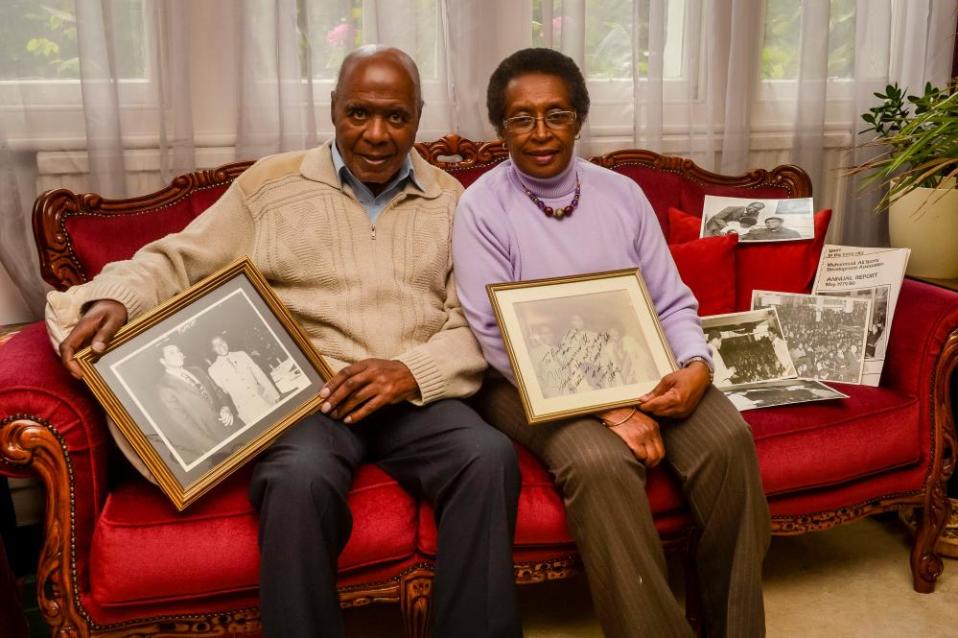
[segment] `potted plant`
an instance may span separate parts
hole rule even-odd
[[[882,152],[872,159],[852,168],[851,173],[869,172],[862,185],[878,184],[888,189],[875,210],[889,209],[889,233],[892,246],[911,248],[908,271],[910,275],[945,279],[958,278],[958,191],[955,178],[958,173],[958,87],[954,82],[945,88],[938,88],[925,84],[923,95],[908,95],[894,83],[886,87],[885,93],[874,93],[881,102],[861,116],[868,126],[861,134],[874,133],[874,139],[867,144],[881,148]]]

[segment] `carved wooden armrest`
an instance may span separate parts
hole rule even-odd
[[[43,323],[39,322],[25,327],[8,339],[0,349],[0,473],[19,476],[35,474],[44,481],[48,497],[71,503],[79,542],[86,542],[106,494],[107,458],[111,442],[102,410],[82,383],[69,375],[52,348]]]
[[[101,409],[82,384],[67,373],[53,349],[42,322],[23,327],[7,337],[0,350],[0,473],[17,476],[34,475],[44,483],[45,510],[44,541],[37,572],[38,599],[42,612],[50,624],[63,630],[58,635],[80,635],[68,631],[77,625],[71,615],[77,612],[79,585],[86,577],[75,557],[88,555],[94,527],[106,495],[107,461],[110,440]]]

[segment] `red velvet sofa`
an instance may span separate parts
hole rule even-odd
[[[0,347],[0,474],[38,476],[46,487],[45,536],[37,576],[40,607],[56,636],[201,636],[258,634],[256,518],[247,500],[248,470],[239,472],[183,513],[120,459],[105,426],[103,412],[83,386],[66,373],[51,348],[42,322],[21,330]],[[849,400],[746,412],[754,434],[776,534],[796,534],[828,528],[879,512],[909,507],[920,511],[910,562],[916,591],[931,592],[943,566],[933,549],[949,510],[944,486],[954,468],[956,443],[947,384],[958,360],[958,294],[910,280],[903,285],[881,387],[842,386]],[[88,279],[110,261],[127,257],[145,242],[180,228],[211,204],[250,163],[240,163],[177,177],[167,189],[138,199],[112,200],[55,189],[38,198],[33,220],[44,278],[60,290]],[[415,501],[381,470],[369,464],[360,470],[349,500],[355,519],[352,536],[339,561],[341,603],[346,608],[381,602],[400,602],[407,637],[426,636],[437,535],[429,506]],[[706,172],[689,161],[642,151],[622,151],[592,160],[633,178],[644,187],[668,235],[669,206],[697,212],[705,193],[772,197],[811,195],[810,181],[801,169],[785,166],[731,178]],[[519,450],[523,481],[515,546],[516,578],[520,584],[566,577],[578,570],[576,551],[567,532],[562,503],[545,469],[524,450]],[[453,135],[433,143],[416,145],[420,153],[467,184],[506,156],[501,143],[476,144]],[[650,471],[648,487],[657,527],[669,546],[694,549],[694,535],[683,499],[667,468]],[[812,279],[802,274],[802,288]]]

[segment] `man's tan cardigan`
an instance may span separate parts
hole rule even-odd
[[[220,199],[179,233],[171,234],[140,249],[130,260],[111,263],[89,283],[49,294],[46,315],[52,339],[58,344],[76,323],[85,305],[96,299],[114,299],[124,304],[131,320],[242,255],[249,256],[334,370],[369,357],[396,359],[408,366],[419,385],[422,404],[445,398],[466,396],[477,391],[486,363],[460,309],[452,274],[450,242],[453,215],[462,187],[454,178],[427,163],[414,152],[410,154],[419,188],[410,182],[382,211],[374,226],[350,189],[335,172],[328,143],[318,148],[266,157],[245,171]]]

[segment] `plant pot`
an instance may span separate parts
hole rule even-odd
[[[889,230],[890,242],[893,247],[903,247],[911,250],[906,273],[911,276],[940,279],[958,279],[958,188],[936,189],[919,187],[898,198],[891,203],[889,213]]]

